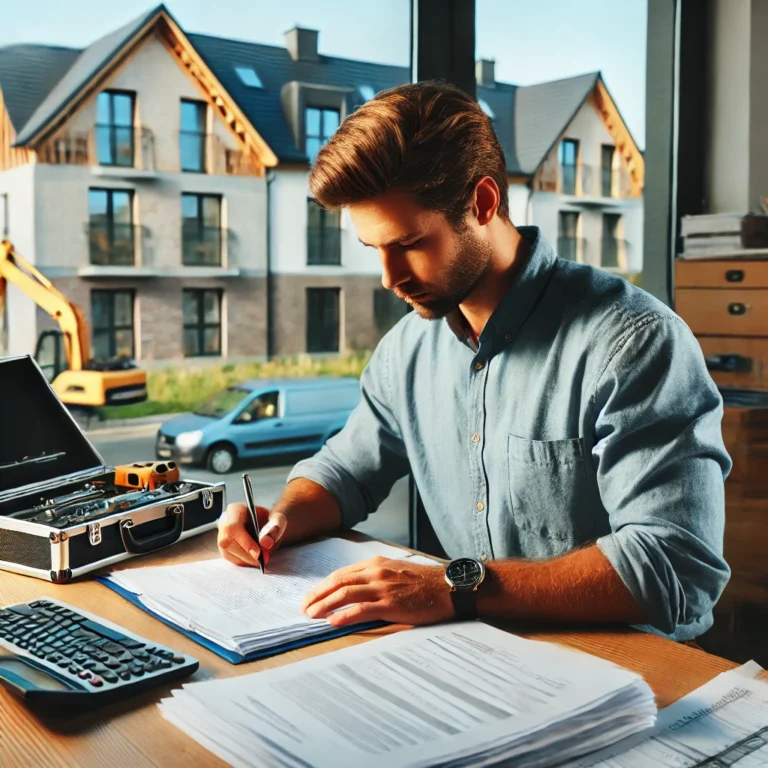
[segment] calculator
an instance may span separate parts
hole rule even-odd
[[[75,714],[85,709],[122,699],[150,688],[194,673],[199,667],[198,660],[139,636],[122,627],[60,601],[48,598],[0,608],[0,683],[28,704],[54,710],[62,714]]]

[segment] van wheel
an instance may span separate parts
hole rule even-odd
[[[236,455],[233,447],[226,444],[216,444],[208,451],[206,464],[209,470],[217,474],[226,474],[231,471],[235,463]]]

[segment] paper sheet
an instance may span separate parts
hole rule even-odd
[[[552,644],[525,640],[479,622],[419,628],[268,671],[233,679],[188,685],[161,702],[162,715],[234,766],[278,765],[341,768],[444,765],[484,765],[517,756],[523,764],[548,766],[651,726],[656,715],[652,692],[640,677],[607,662]]]

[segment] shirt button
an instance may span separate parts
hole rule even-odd
[[[474,369],[478,371],[482,370],[484,367],[484,363],[480,362],[478,362],[474,364]]]
[[[484,506],[483,502],[477,502],[476,507],[479,512],[481,512],[484,510]]]
[[[486,553],[482,553],[481,555],[481,559],[483,562],[487,561],[488,557]]]
[[[475,443],[479,442],[480,438],[479,434],[478,433],[474,433],[471,438],[472,442]]]
[[[512,338],[512,333],[510,332],[508,332],[504,334],[504,340],[506,341],[510,341]]]

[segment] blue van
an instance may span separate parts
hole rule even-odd
[[[178,415],[163,423],[157,433],[156,454],[158,459],[172,459],[181,464],[202,464],[215,473],[224,474],[232,470],[236,460],[272,456],[282,453],[309,453],[318,451],[328,438],[340,431],[360,399],[360,384],[356,378],[323,378],[310,379],[270,379],[250,380],[232,386],[215,394],[193,413]]]

